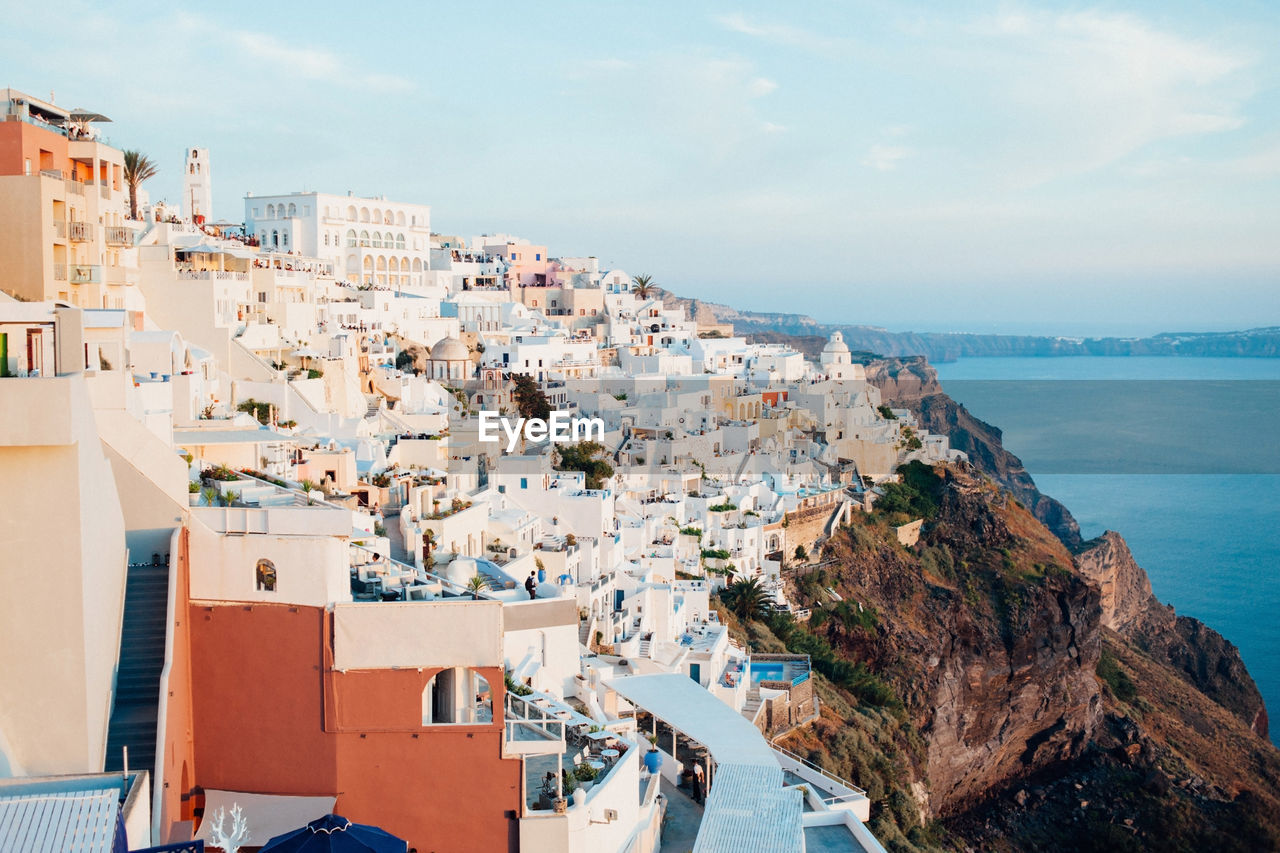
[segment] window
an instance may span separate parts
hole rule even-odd
[[[275,207],[273,204],[269,204],[266,209],[267,211],[266,218],[270,219],[275,217]]]
[[[365,231],[361,231],[360,236],[360,246],[364,247],[368,247],[370,245],[369,238],[369,232]]]
[[[279,232],[275,230],[271,231],[272,243],[273,246],[279,246]]]
[[[535,253],[535,261],[540,261],[541,259],[541,254],[539,253]]]
[[[267,559],[259,559],[256,565],[255,572],[256,590],[261,591],[273,592],[276,591],[277,573],[273,563]]]
[[[403,233],[396,234],[395,243],[395,248],[403,250],[405,247],[405,237]]]
[[[422,725],[461,724],[487,724],[493,722],[493,703],[492,691],[486,679],[476,671],[461,667],[442,669],[427,684],[422,693]]]
[[[527,483],[527,477],[520,477],[520,489],[525,490],[528,488]]]
[[[349,229],[346,234],[347,243],[347,247],[356,247],[357,241],[356,233],[353,229]]]

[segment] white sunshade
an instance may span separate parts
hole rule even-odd
[[[684,674],[675,673],[619,677],[606,682],[606,686],[706,747],[717,762],[780,768],[777,759],[760,731],[740,714]]]
[[[210,820],[219,807],[225,811],[224,826],[229,832],[231,824],[230,814],[233,807],[239,805],[254,847],[264,845],[272,838],[302,828],[309,822],[332,813],[337,796],[282,796],[206,789],[204,817],[195,839],[211,844]]]

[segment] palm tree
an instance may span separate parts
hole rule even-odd
[[[137,192],[140,185],[157,174],[159,168],[144,154],[135,150],[125,150],[123,154],[124,166],[124,179],[128,187],[129,195],[130,217],[134,220],[138,220],[137,197]]]
[[[657,286],[651,275],[646,274],[642,274],[633,277],[634,284],[633,293],[639,298],[643,299],[647,298],[653,294]]]
[[[722,593],[722,597],[736,615],[743,620],[759,619],[765,615],[768,598],[766,591],[761,587],[758,578],[750,578],[737,581],[728,586]]]

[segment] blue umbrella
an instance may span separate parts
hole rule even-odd
[[[377,827],[355,824],[341,816],[331,814],[308,823],[305,827],[272,838],[261,849],[261,853],[407,853],[407,843]]]

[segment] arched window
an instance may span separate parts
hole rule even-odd
[[[421,272],[421,259],[415,258],[412,263],[412,269],[414,273]]]
[[[403,233],[397,233],[395,240],[395,248],[403,250],[405,247],[405,237]]]
[[[374,231],[372,239],[372,246],[376,248],[382,247],[382,236],[381,232]]]
[[[275,217],[275,208],[274,204],[268,204],[266,208],[266,218],[271,219]]]
[[[486,679],[476,671],[458,666],[439,671],[428,683],[422,693],[422,725],[467,724],[476,725],[492,723],[493,719],[493,699],[491,689]]]
[[[290,219],[296,216],[296,206],[293,202],[288,205],[288,212],[287,214]]]
[[[402,226],[405,224],[405,216],[402,210],[396,214],[396,220],[395,224]]]
[[[282,232],[281,239],[281,246],[287,249],[289,246],[289,235],[287,231]]]
[[[380,209],[375,208],[372,212],[371,221],[376,224],[382,224],[382,213]]]
[[[346,234],[347,244],[349,248],[357,246],[357,238],[356,233],[353,229],[349,229]]]
[[[277,573],[273,563],[267,559],[259,559],[256,565],[255,572],[256,590],[261,591],[273,592],[276,590],[277,578]]]
[[[384,213],[384,224],[389,225],[394,224],[394,216],[392,211],[389,210]]]
[[[272,239],[272,245],[279,247],[279,232],[275,230],[271,231]]]
[[[362,207],[360,211],[360,222],[368,222],[370,217],[368,208]]]
[[[330,236],[327,231],[324,236],[324,244],[326,247],[330,245]]]
[[[388,268],[390,272],[399,272],[399,263],[397,258],[393,256],[389,259]]]
[[[349,205],[346,210],[346,219],[349,221],[356,221],[357,215],[356,209],[353,205]]]
[[[368,247],[370,245],[369,240],[369,232],[362,230],[360,234],[360,246],[364,247]]]

